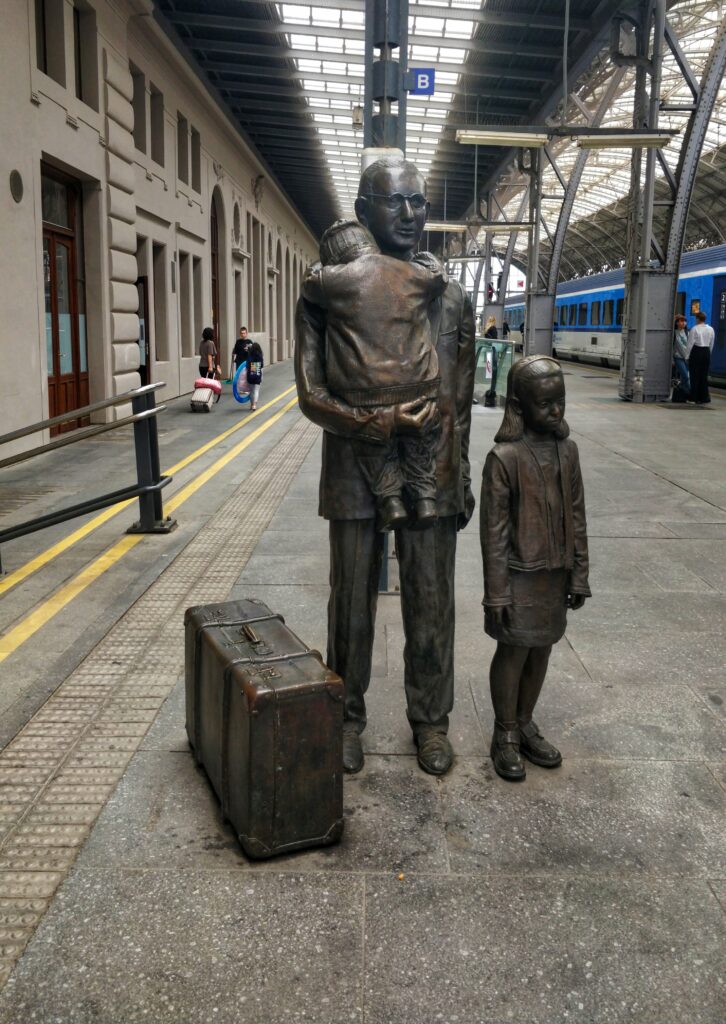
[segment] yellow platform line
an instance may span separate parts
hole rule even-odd
[[[146,538],[144,534],[125,535],[92,562],[68,583],[26,616],[0,639],[0,663],[16,650],[77,596],[115,564],[130,550]],[[247,436],[165,503],[167,511],[174,511],[213,477],[270,428],[298,403],[296,397]]]
[[[134,498],[125,500],[107,508],[88,522],[29,561],[0,580],[0,596],[45,566],[129,506],[138,499]],[[173,475],[190,464],[231,435],[246,426],[257,417],[286,397],[296,389],[293,385],[248,416],[241,422],[226,430],[163,472],[167,475]]]

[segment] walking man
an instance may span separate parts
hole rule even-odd
[[[297,307],[295,368],[300,407],[305,415],[324,429],[319,512],[329,523],[331,592],[329,601],[327,663],[344,679],[344,769],[355,773],[363,767],[364,758],[360,736],[366,725],[365,695],[370,681],[378,586],[384,535],[376,529],[375,501],[358,467],[351,437],[385,440],[393,433],[423,434],[439,416],[441,428],[436,454],[438,520],[433,528],[418,531],[405,527],[396,530],[396,548],[400,567],[402,615],[405,635],[404,678],[408,717],[422,770],[439,776],[451,768],[453,752],[447,736],[449,714],[453,705],[454,577],[457,531],[465,526],[473,512],[468,449],[475,366],[474,319],[471,304],[462,286],[452,279],[442,297],[431,304],[430,321],[436,343],[441,381],[437,402],[416,400],[395,407],[355,408],[330,393],[325,377],[325,312],[301,298]],[[424,180],[415,165],[398,157],[386,157],[371,165],[362,175],[355,207],[357,218],[371,231],[382,254],[408,261],[417,250],[428,212]]]
[[[689,331],[687,346],[689,368],[691,399],[698,405],[705,405],[710,403],[710,397],[708,385],[708,376],[711,352],[714,344],[715,336],[713,328],[706,323],[707,318],[705,312],[699,311],[696,315],[696,325]]]

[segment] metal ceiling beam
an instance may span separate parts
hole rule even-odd
[[[266,96],[279,96],[285,98],[296,99],[303,95],[307,98],[322,98],[335,101],[348,101],[355,106],[363,101],[355,94],[304,88],[300,84],[291,86],[266,85],[261,89],[259,81],[241,82],[229,82],[222,78],[219,83],[219,88],[225,92],[235,96],[250,95],[257,99],[261,92]],[[482,99],[498,99],[531,104],[537,99],[539,94],[511,90],[509,94],[504,91],[487,90],[483,92],[478,92],[475,96],[467,95],[467,101]],[[455,107],[448,101],[441,101],[427,98],[417,103],[436,109],[464,114],[468,111]],[[316,78],[324,82],[331,81],[331,76],[320,75]],[[413,109],[417,101],[409,99],[407,110]],[[307,74],[296,72],[296,77],[307,79]],[[342,84],[351,81],[343,76],[338,76]],[[252,69],[249,73],[254,76],[256,72]],[[272,73],[269,77],[278,77]],[[460,94],[454,94],[457,99]]]
[[[427,17],[451,20],[472,21],[482,25],[505,26],[529,28],[548,28],[561,31],[563,23],[561,18],[536,12],[504,12],[480,11],[423,4],[411,4],[409,11],[410,17]],[[364,14],[365,7],[364,0],[314,0],[314,6],[318,8],[353,11]],[[574,31],[587,31],[591,25],[587,18],[570,17],[570,28]],[[286,6],[309,7],[311,0],[281,0]],[[269,8],[270,0],[245,0],[246,5],[255,4]]]
[[[364,57],[358,54],[334,53],[320,50],[257,45],[254,42],[189,38],[184,40],[187,46],[195,52],[234,54],[241,56],[249,56],[267,60],[313,60],[360,66],[364,66]],[[516,67],[488,62],[482,67],[437,61],[431,61],[428,65],[437,71],[457,75],[465,74],[467,77],[510,78],[517,81],[525,80],[542,82],[551,80],[552,68],[539,70],[528,67]],[[299,76],[304,77],[305,71],[299,70]],[[213,69],[213,63],[204,69]]]
[[[169,16],[172,23],[178,27],[210,29],[265,35],[292,35],[340,39],[342,35],[347,40],[365,42],[365,30],[335,25],[295,24],[199,13],[174,12]],[[409,33],[408,44],[437,47],[446,46],[478,54],[535,57],[550,59],[559,55],[561,46],[523,44],[512,40],[466,39],[455,37],[448,41],[440,35],[430,35],[419,33]],[[205,45],[206,39],[201,39],[201,45]]]

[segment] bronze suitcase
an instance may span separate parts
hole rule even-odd
[[[323,664],[320,654],[307,647],[264,603],[251,599],[214,605],[192,607],[185,612],[186,730],[198,764],[202,765],[247,856],[260,858],[339,841],[343,829],[342,762],[343,682]]]

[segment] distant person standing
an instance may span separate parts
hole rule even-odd
[[[248,336],[248,332],[246,326],[240,327],[239,336],[235,343],[232,354],[232,362],[233,364],[232,377],[240,367],[240,366],[247,362],[249,357],[249,353],[252,346],[252,341]]]
[[[496,320],[494,316],[491,316],[487,319],[484,333],[484,337],[491,340],[498,340],[498,332],[496,324]]]
[[[507,320],[504,320],[502,327],[502,337],[505,341],[509,339],[510,329],[509,324]]]
[[[713,328],[706,323],[707,318],[705,312],[699,311],[696,315],[697,324],[689,331],[687,345],[691,392],[691,397],[696,405],[705,405],[710,403],[710,396],[708,386],[708,375],[710,364],[711,351],[714,345],[715,335]]]
[[[263,371],[264,362],[263,353],[260,345],[256,342],[252,342],[248,360],[247,380],[250,391],[251,401],[251,410],[256,411]]]
[[[674,397],[674,401],[684,401],[684,396],[688,397],[690,393],[690,381],[688,367],[688,337],[686,317],[681,314],[675,317],[674,328],[673,357],[674,363],[678,377],[680,389],[683,394],[678,398]]]

